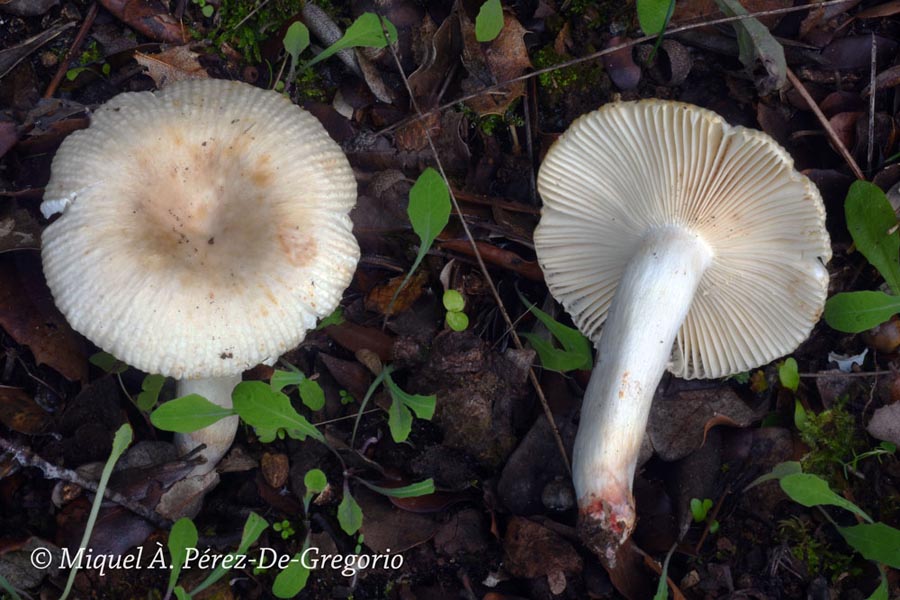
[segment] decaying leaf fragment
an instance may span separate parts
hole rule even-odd
[[[194,52],[186,45],[172,47],[155,54],[135,53],[135,60],[147,69],[149,75],[159,88],[167,84],[188,79],[205,79],[209,77],[207,72],[200,64],[198,60],[200,54]]]
[[[463,39],[463,51],[462,60],[470,75],[462,83],[463,90],[467,93],[475,92],[489,86],[521,76],[531,65],[524,39],[526,31],[513,16],[504,13],[504,25],[499,36],[489,43],[481,43],[476,40],[474,23],[461,12],[460,20]],[[466,102],[467,106],[480,115],[503,114],[514,100],[524,94],[524,82],[516,82],[494,91],[482,94]]]

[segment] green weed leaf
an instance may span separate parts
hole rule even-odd
[[[465,306],[465,301],[461,293],[454,289],[449,289],[444,292],[442,299],[442,303],[445,309],[449,311],[456,311],[458,312],[463,310]]]
[[[242,556],[247,554],[251,545],[254,544],[269,525],[265,519],[254,512],[251,512],[245,523],[238,549],[234,552],[227,555],[227,560],[223,559],[203,582],[191,591],[191,595],[195,595],[208,588],[224,576],[230,569],[221,565],[224,564],[237,564],[237,557]]]
[[[770,473],[761,476],[757,478],[745,487],[743,491],[746,491],[764,482],[772,480],[779,480],[786,476],[794,474],[802,473],[802,468],[801,463],[794,461],[787,461],[776,465]]]
[[[519,334],[528,340],[538,353],[543,367],[547,369],[564,372],[579,369],[590,369],[592,365],[590,343],[578,330],[564,325],[560,323],[534,305],[525,301],[527,307],[551,333],[562,346],[562,349],[557,348],[536,334],[526,333]]]
[[[339,305],[331,314],[320,321],[315,329],[317,331],[332,325],[339,325],[345,322],[343,315],[343,310]]]
[[[800,379],[797,362],[793,357],[789,357],[779,365],[778,370],[779,379],[782,386],[790,391],[795,392],[798,390]]]
[[[276,369],[273,374],[270,380],[270,387],[275,391],[280,392],[286,387],[292,385],[298,385],[301,381],[305,379],[305,375],[300,371],[295,369],[291,366],[292,370],[287,371]]]
[[[407,278],[416,270],[437,236],[448,223],[451,210],[449,191],[445,182],[439,173],[434,169],[429,167],[424,170],[410,190],[409,194],[408,215],[414,231],[420,239],[420,245],[418,254]]]
[[[293,598],[301,591],[305,588],[311,571],[303,564],[302,555],[309,547],[309,536],[307,536],[301,552],[295,555],[289,565],[277,575],[273,583],[272,592],[277,598]]]
[[[308,493],[320,493],[328,486],[327,478],[324,472],[320,469],[314,468],[307,472],[304,477],[304,485]]]
[[[324,392],[318,382],[304,377],[298,384],[298,390],[303,404],[314,411],[321,410],[325,404],[325,397]]]
[[[410,394],[401,389],[393,380],[388,373],[384,379],[385,384],[388,389],[390,394],[393,399],[401,402],[413,410],[418,418],[427,420],[431,420],[434,414],[436,405],[436,395],[431,395],[427,396],[415,394]]]
[[[674,0],[637,0],[637,6],[636,6],[639,25],[646,35],[655,35],[661,33],[666,26],[674,9]]]
[[[339,523],[343,531],[349,535],[355,534],[360,528],[362,524],[363,514],[360,507],[351,494],[348,483],[345,480],[342,500],[338,508],[338,517]]]
[[[864,558],[883,564],[896,569],[900,567],[900,531],[881,522],[877,522],[847,527],[837,527],[839,532],[851,547],[858,551]]]
[[[125,363],[119,360],[111,354],[104,352],[99,352],[89,356],[89,362],[94,365],[111,374],[118,374],[122,373],[128,369],[128,365]]]
[[[139,409],[143,412],[148,412],[155,406],[158,400],[159,394],[166,380],[164,376],[156,374],[150,374],[145,377],[142,383],[142,390],[138,395],[136,403]]]
[[[167,594],[173,590],[178,579],[181,569],[185,562],[187,555],[187,549],[196,547],[198,540],[198,533],[194,524],[190,518],[183,517],[174,523],[170,531],[167,544],[171,558],[171,571],[168,585]]]
[[[332,56],[338,52],[347,48],[360,47],[385,48],[388,44],[383,31],[387,30],[391,43],[399,39],[395,26],[387,19],[370,12],[366,12],[356,19],[347,29],[343,37],[307,63],[307,68]],[[382,30],[382,22],[385,26]]]
[[[392,439],[396,442],[401,442],[407,440],[411,432],[413,417],[411,411],[400,401],[394,399],[391,404],[388,411],[388,424]]]
[[[469,324],[469,318],[464,312],[448,311],[445,315],[445,320],[449,328],[454,331],[463,331],[467,329]]]
[[[283,39],[283,45],[286,52],[291,58],[293,66],[298,60],[300,54],[310,45],[310,36],[308,28],[301,21],[294,21],[288,28]]]
[[[792,500],[804,506],[809,507],[828,505],[839,507],[854,513],[871,523],[872,519],[864,511],[854,504],[831,490],[826,481],[814,474],[802,473],[795,473],[781,478],[779,483],[782,489]]]
[[[302,440],[309,436],[324,443],[324,436],[304,417],[296,412],[286,395],[274,390],[263,382],[257,381],[246,381],[237,385],[233,393],[234,410],[246,422],[255,428],[267,431],[285,429],[291,437]]]
[[[234,414],[233,410],[218,405],[197,394],[192,394],[168,401],[159,407],[150,414],[151,423],[160,430],[182,433],[188,433],[196,431]]]
[[[896,231],[888,232],[897,225],[897,218],[884,192],[876,185],[863,181],[856,181],[849,189],[845,204],[845,215],[848,228],[858,249],[879,272],[895,294],[900,294],[900,232]]]
[[[475,26],[475,34],[477,42],[489,42],[495,39],[501,32],[504,22],[503,12],[500,0],[486,0],[482,5],[476,17]]]
[[[888,320],[895,314],[900,313],[900,297],[889,295],[879,291],[858,291],[837,294],[828,299],[825,304],[824,319],[829,326],[836,330],[848,333],[859,333],[872,328]]]

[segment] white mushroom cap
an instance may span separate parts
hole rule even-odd
[[[649,100],[609,104],[578,119],[549,151],[539,172],[538,185],[544,204],[541,222],[534,235],[538,258],[551,291],[586,335],[596,343],[622,272],[650,230],[674,223],[698,234],[713,250],[713,261],[700,282],[691,308],[677,335],[672,352],[670,371],[682,378],[714,378],[748,370],[788,353],[805,340],[820,316],[827,291],[828,274],[824,266],[831,258],[823,204],[815,185],[794,170],[791,156],[768,136],[752,129],[731,126],[712,111],[676,102]]]
[[[317,320],[333,311],[351,279],[360,253],[348,214],[356,200],[356,182],[346,157],[316,119],[281,95],[241,83],[218,80],[180,81],[158,92],[127,93],[117,96],[96,111],[90,127],[69,136],[56,154],[42,209],[49,213],[65,208],[65,213],[44,232],[42,254],[45,274],[56,303],[73,327],[109,353],[142,370],[179,378],[203,378],[234,374],[260,363],[270,364],[301,341]]]

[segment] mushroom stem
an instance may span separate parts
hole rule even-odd
[[[205,475],[215,467],[232,445],[238,424],[238,416],[234,415],[220,420],[209,426],[190,433],[179,433],[175,435],[174,442],[180,455],[186,454],[201,444],[207,447],[198,454],[207,460],[195,468],[189,476]],[[179,397],[191,394],[197,394],[217,405],[227,408],[232,408],[232,392],[241,379],[241,374],[228,376],[198,379],[185,379],[177,381],[177,393]]]
[[[699,283],[713,256],[712,250],[703,239],[682,226],[664,226],[647,231],[639,248],[627,265],[614,295],[598,347],[598,360],[585,394],[573,457],[573,478],[579,506],[579,534],[589,546],[612,565],[616,550],[629,536],[635,523],[632,483],[641,444],[655,390],[669,361],[675,338],[689,310]]]

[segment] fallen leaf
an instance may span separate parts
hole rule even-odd
[[[512,575],[529,579],[546,576],[557,572],[570,575],[580,574],[584,566],[581,558],[572,545],[560,535],[550,529],[523,517],[514,516],[510,519],[503,541],[503,545],[506,556],[505,567]]]
[[[159,0],[100,0],[101,4],[114,16],[145,36],[155,41],[176,44],[185,44],[189,39],[188,33],[184,26],[169,13],[164,3]]]
[[[873,40],[873,36],[867,34],[843,37],[833,41],[824,48],[821,54],[828,67],[840,70],[869,70],[871,62],[871,48]],[[874,40],[876,47],[876,64],[881,64],[895,55],[898,45],[894,40],[881,36],[875,35]]]
[[[477,42],[474,23],[460,10],[460,21],[463,40],[463,49],[462,60],[470,75],[462,83],[462,88],[465,93],[473,93],[489,86],[521,76],[532,67],[524,41],[525,30],[515,17],[509,14],[504,14],[504,24],[499,36],[489,43]],[[469,107],[480,115],[503,114],[514,100],[523,95],[525,87],[524,82],[519,81],[496,90],[484,93],[465,102]]]
[[[442,87],[453,66],[456,62],[460,52],[462,43],[459,19],[455,9],[443,22],[432,35],[427,38],[423,43],[425,54],[418,68],[409,76],[408,80],[414,96],[422,110],[433,108],[436,104]],[[427,13],[421,29],[433,28],[434,24]]]
[[[855,15],[855,18],[860,19],[864,19],[888,17],[900,13],[900,0],[892,0],[888,2],[862,10]]]
[[[351,322],[347,321],[339,325],[334,325],[324,328],[325,333],[338,344],[354,354],[361,349],[367,349],[376,353],[382,361],[390,361],[392,356],[393,339],[378,328],[361,326]]]
[[[0,422],[10,429],[25,434],[34,435],[43,432],[46,428],[50,421],[50,417],[34,400],[31,395],[20,388],[0,386]]]
[[[751,424],[758,416],[745,404],[735,392],[728,387],[724,387],[679,392],[674,397],[658,396],[654,401],[647,430],[655,451],[665,461],[673,461],[683,458],[698,448],[703,442],[706,430],[717,424],[727,424],[738,427],[745,427]]]
[[[38,364],[46,364],[71,381],[83,381],[87,379],[88,364],[83,341],[71,328],[54,304],[49,290],[42,277],[39,256],[27,251],[0,255],[0,326],[18,343],[29,348]]]
[[[380,495],[360,486],[354,489],[354,496],[363,511],[364,517],[361,529],[366,545],[374,551],[381,553],[388,551],[395,553],[403,552],[427,541],[434,535],[438,528],[437,524],[431,518],[411,512],[396,509]]]
[[[406,311],[424,292],[424,287],[428,280],[428,273],[424,270],[418,270],[394,298],[398,288],[406,279],[406,275],[394,277],[376,286],[370,291],[365,300],[365,306],[367,310],[390,316]]]
[[[193,52],[186,44],[169,48],[162,52],[155,54],[147,54],[140,52],[135,52],[134,57],[137,62],[148,69],[148,74],[154,81],[158,88],[179,81],[193,79],[204,79],[210,77],[198,60],[200,54]]]
[[[0,51],[0,79],[11,71],[18,63],[28,57],[36,50],[56,37],[61,33],[67,29],[74,26],[75,22],[71,22],[57,25],[34,36],[18,44]]]
[[[829,119],[830,124],[834,130],[837,137],[845,147],[849,148],[853,147],[855,135],[854,134],[856,122],[864,113],[860,112],[846,112],[837,114]]]
[[[539,282],[543,282],[543,273],[536,261],[527,261],[514,252],[498,248],[486,242],[476,241],[476,245],[486,263],[515,272],[530,280]],[[442,249],[454,251],[469,256],[474,256],[474,251],[469,240],[448,240],[439,242]]]

